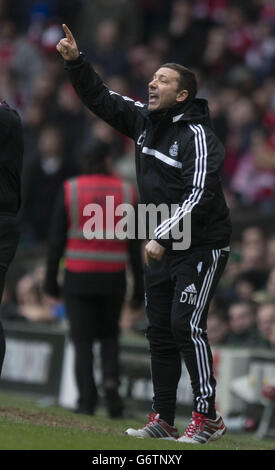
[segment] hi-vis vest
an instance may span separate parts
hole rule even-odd
[[[133,186],[116,176],[99,174],[85,175],[68,180],[64,183],[65,197],[65,204],[68,222],[68,226],[67,241],[65,255],[65,266],[69,271],[78,272],[116,272],[124,270],[127,260],[128,245],[127,240],[121,240],[114,237],[114,225],[123,217],[114,215],[115,210],[118,205],[123,203],[134,204],[136,195]],[[85,233],[85,229],[95,214],[95,210],[91,211],[91,207],[97,207],[103,216],[96,219],[97,223],[91,228],[96,236],[91,239],[89,231]],[[114,210],[109,212],[106,196],[113,204]],[[97,238],[98,233],[103,234],[103,239]]]

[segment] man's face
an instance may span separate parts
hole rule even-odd
[[[179,73],[171,68],[162,67],[157,70],[153,77],[152,81],[148,85],[148,90],[149,96],[148,107],[149,111],[153,111],[158,110],[172,106],[178,102],[184,101],[188,95],[188,92],[185,90],[178,91],[179,83]]]
[[[257,314],[257,325],[259,330],[261,334],[264,338],[268,339],[272,329],[272,325],[275,324],[275,307],[272,305],[267,304],[269,305],[263,305],[258,309]]]
[[[229,312],[230,328],[234,333],[239,334],[243,332],[253,325],[254,322],[253,315],[250,311],[248,307],[241,305],[237,304],[233,305],[230,307]]]

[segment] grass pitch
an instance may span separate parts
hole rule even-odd
[[[256,440],[253,434],[227,434],[221,439],[208,445],[193,445],[154,439],[136,439],[124,435],[124,430],[130,427],[140,427],[145,424],[145,420],[137,419],[111,420],[101,411],[94,417],[79,415],[55,406],[40,407],[35,401],[21,396],[4,393],[0,393],[0,450],[106,450],[135,451],[152,450],[156,452],[164,450],[168,451],[207,450],[275,450],[275,440],[270,439]],[[180,432],[184,431],[182,425],[177,424]]]

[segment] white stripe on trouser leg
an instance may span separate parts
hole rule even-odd
[[[202,313],[205,307],[209,294],[209,293],[213,280],[216,270],[220,252],[216,251],[212,251],[212,255],[214,260],[212,265],[209,271],[210,275],[207,280],[206,287],[203,292],[203,295],[201,301],[201,305],[198,310],[197,317],[196,315],[195,322],[197,326],[200,321]],[[205,381],[206,391],[208,388],[207,395],[208,397],[212,396],[213,392],[212,388],[210,384],[210,377],[211,373],[209,365],[207,349],[206,344],[201,336],[196,336],[201,346],[202,356],[202,362],[204,359],[204,368],[206,380]],[[208,401],[204,401],[205,405],[202,410],[206,413],[208,412],[208,405],[209,407]],[[201,329],[197,327],[197,334],[202,333]]]
[[[193,315],[193,324],[195,333],[194,338],[197,343],[197,355],[198,361],[201,360],[202,368],[201,366],[199,370],[201,371],[200,379],[202,397],[201,396],[199,402],[202,402],[198,404],[198,411],[207,412],[208,410],[208,401],[201,399],[211,396],[213,393],[212,387],[210,385],[210,369],[208,359],[207,349],[206,345],[201,336],[202,330],[198,326],[204,308],[208,297],[217,265],[219,255],[218,251],[212,251],[212,255],[214,260],[212,265],[209,269],[205,277],[197,307]],[[205,393],[202,393],[203,389]]]
[[[209,295],[209,293],[213,280],[217,267],[218,261],[220,254],[220,250],[215,250],[217,251],[212,251],[212,255],[214,260],[212,265],[210,269],[210,275],[207,282],[206,288],[204,291],[202,299],[201,305],[199,308],[195,319],[194,319],[197,325],[199,324],[201,317],[201,315],[203,311]],[[205,342],[200,338],[199,338],[203,345],[205,352],[207,358],[207,351]],[[210,393],[213,391],[209,383],[209,391]],[[207,362],[209,376],[210,374],[210,370]],[[202,331],[199,327],[198,330],[199,332],[203,332]]]
[[[197,397],[200,402],[198,404],[198,410],[207,414],[208,408],[208,404],[207,400],[202,400],[214,394],[210,382],[210,377],[211,373],[208,358],[206,343],[201,336],[202,329],[198,327],[201,317],[203,311],[206,303],[216,270],[220,253],[220,250],[212,250],[213,261],[212,265],[208,270],[205,276],[201,290],[198,298],[196,307],[192,315],[190,324],[192,333],[191,332],[192,339],[195,345],[197,362],[200,382],[200,387],[201,397]]]
[[[205,379],[206,373],[203,361],[201,359],[201,349],[202,344],[199,339],[197,333],[199,333],[198,328],[195,321],[198,310],[200,308],[201,302],[202,297],[207,285],[211,275],[211,269],[208,269],[204,279],[194,312],[193,312],[190,324],[191,325],[192,339],[195,345],[196,354],[198,369],[200,384],[200,392],[202,397],[204,397],[208,395],[207,389],[205,387]],[[198,407],[198,411],[202,411],[201,404],[199,402]],[[200,402],[202,401],[201,397],[199,397]]]
[[[208,298],[209,293],[217,266],[219,255],[218,251],[212,251],[212,255],[214,260],[212,266],[208,271],[209,275],[205,284],[205,288],[203,289],[200,304],[197,311],[196,316],[194,319],[194,324],[196,324],[197,339],[200,346],[201,359],[203,364],[204,377],[204,389],[206,393],[202,398],[210,397],[213,393],[212,387],[210,385],[210,376],[211,374],[209,364],[206,344],[200,335],[201,335],[202,331],[197,325],[199,324],[201,316]],[[208,401],[204,399],[204,405],[200,407],[203,412],[207,413],[208,409]]]

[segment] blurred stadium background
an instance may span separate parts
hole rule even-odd
[[[270,411],[272,400],[262,396],[262,387],[275,385],[275,49],[275,4],[272,0],[49,0],[0,0],[0,96],[19,111],[23,121],[25,137],[24,173],[22,182],[23,204],[20,216],[22,223],[22,235],[17,254],[10,268],[0,312],[7,334],[7,353],[1,387],[13,390],[36,392],[68,405],[73,402],[73,385],[69,377],[72,353],[64,339],[67,331],[66,314],[62,302],[53,305],[43,294],[43,284],[48,231],[54,199],[63,180],[80,172],[81,157],[93,139],[97,137],[112,144],[115,167],[120,174],[135,182],[134,149],[131,141],[116,132],[85,109],[76,96],[63,69],[63,62],[55,48],[63,33],[60,25],[65,22],[72,30],[80,47],[112,90],[140,101],[147,101],[147,84],[155,70],[163,63],[174,61],[194,69],[199,83],[199,97],[208,98],[214,127],[226,148],[226,157],[223,174],[223,184],[233,223],[232,249],[229,263],[216,296],[211,304],[208,327],[209,340],[213,347],[217,373],[221,379],[220,405],[232,423],[232,429],[259,429],[261,423],[264,436],[269,417],[262,423],[263,409]],[[121,321],[123,367],[128,379],[124,384],[124,394],[148,405],[151,396],[147,347],[144,337],[146,322],[144,311],[133,313],[126,302]],[[191,403],[187,385],[183,384],[180,403],[187,405]],[[41,343],[53,349],[37,348],[36,360],[32,356],[36,345]],[[56,366],[52,371],[53,358]]]

